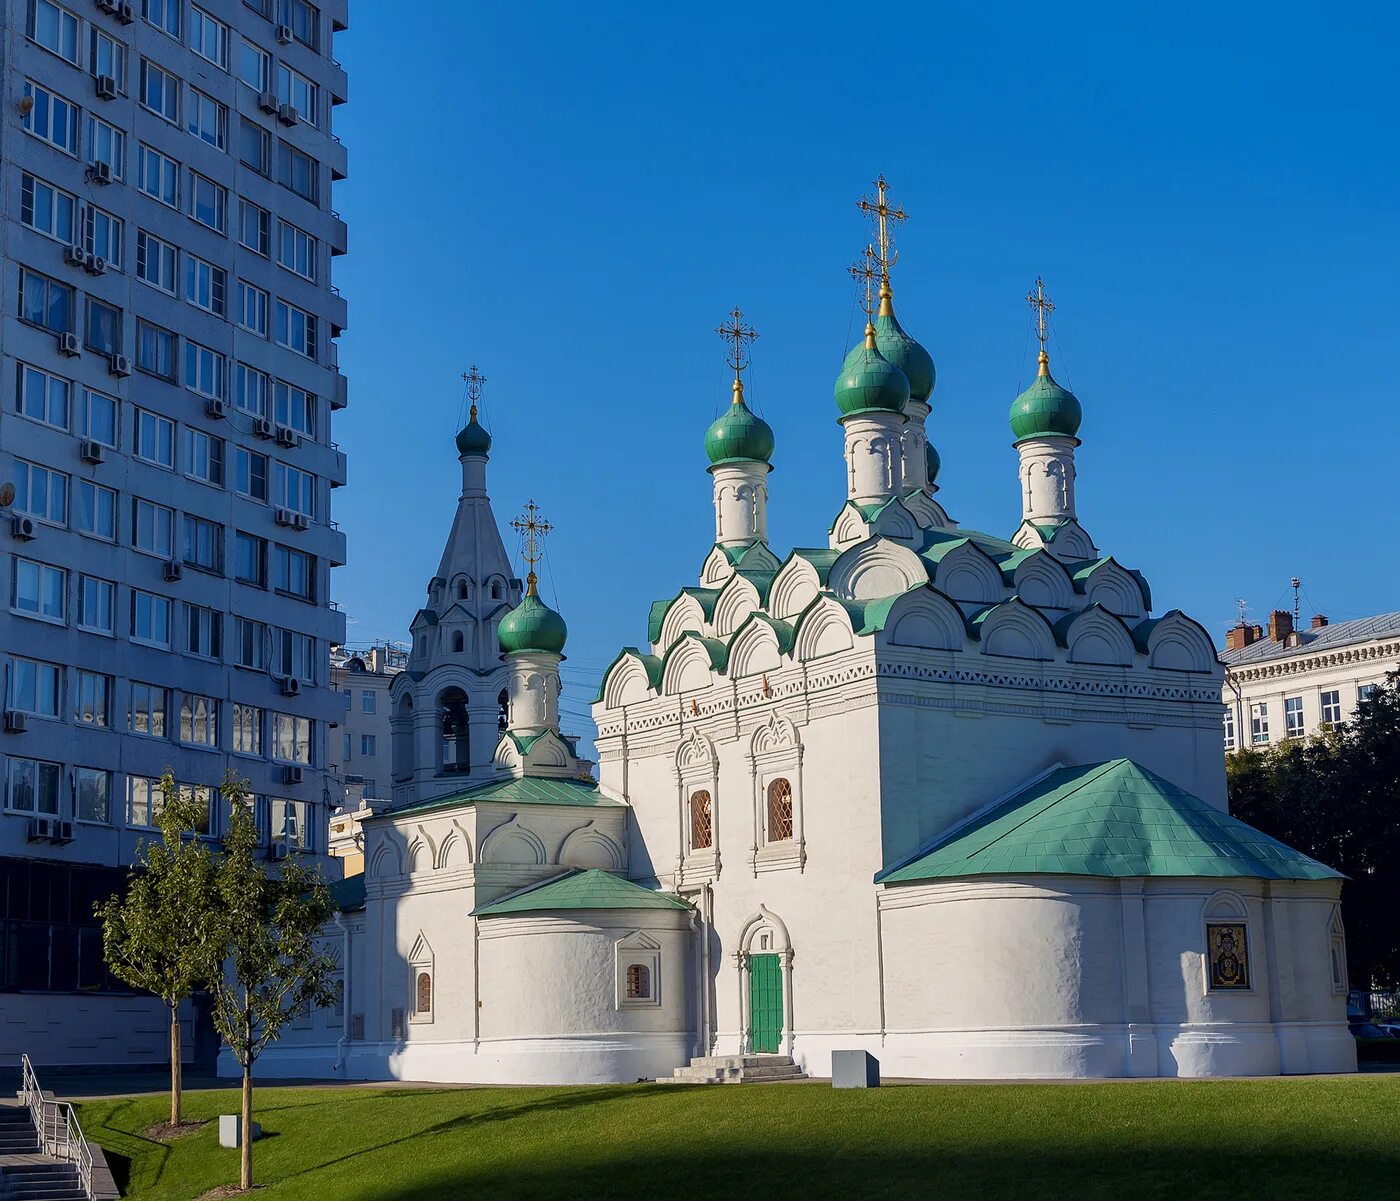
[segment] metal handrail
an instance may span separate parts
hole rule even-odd
[[[21,1103],[28,1107],[43,1153],[74,1164],[85,1196],[91,1200],[93,1196],[92,1185],[93,1156],[71,1104],[45,1098],[29,1057],[24,1053],[22,1061]]]

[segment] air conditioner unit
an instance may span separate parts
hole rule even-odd
[[[277,116],[280,123],[290,126],[297,124],[299,117],[298,112],[294,105],[288,104],[281,104],[277,111]]]
[[[227,406],[225,400],[214,398],[210,398],[205,400],[205,411],[207,416],[214,419],[222,419],[226,417],[227,411]]]
[[[279,108],[278,99],[275,93],[270,91],[264,91],[259,94],[258,101],[258,107],[263,111],[270,114],[276,114]]]
[[[273,860],[281,860],[287,858],[290,853],[290,847],[286,842],[274,841],[269,848],[269,858]]]
[[[290,448],[298,447],[301,443],[301,436],[295,431],[289,427],[283,426],[277,426],[275,436],[277,443],[282,446]]]
[[[169,582],[175,582],[183,579],[184,569],[183,564],[177,560],[168,560],[163,565],[163,579]]]
[[[96,0],[96,7],[99,11],[108,15],[115,16],[119,14],[121,6],[120,0]]]
[[[70,331],[57,334],[57,346],[59,353],[69,357],[79,357],[81,353],[81,345],[78,336]]]
[[[69,265],[82,267],[86,265],[88,257],[85,247],[79,244],[66,245],[63,252],[64,262]]]
[[[73,825],[72,821],[56,820],[53,824],[53,832],[50,837],[51,841],[59,844],[72,842],[74,838]]]
[[[111,184],[114,179],[112,167],[110,163],[103,161],[92,163],[88,168],[86,174],[88,179],[93,183],[105,186]]]
[[[290,43],[293,39],[293,32],[291,26],[284,24],[278,24],[276,32],[276,38],[279,43],[285,45]]]
[[[110,374],[117,377],[125,378],[131,376],[131,362],[127,356],[119,353],[110,356],[109,369]]]
[[[89,256],[85,264],[86,269],[90,275],[102,275],[106,273],[108,265],[106,259],[98,255],[94,254]]]
[[[272,439],[275,435],[275,424],[269,419],[264,417],[254,418],[253,427],[253,432],[255,436],[265,439]]]
[[[101,444],[91,439],[84,438],[79,442],[79,457],[86,463],[99,464],[105,461],[106,448]]]
[[[21,514],[15,514],[11,519],[11,533],[14,538],[21,541],[31,541],[37,536],[37,527],[32,517]]]
[[[301,683],[299,679],[290,676],[279,679],[279,689],[283,696],[294,697],[299,695],[301,690]]]
[[[115,78],[109,75],[101,75],[96,77],[95,85],[97,98],[103,100],[116,100],[118,93]]]
[[[280,507],[275,509],[274,516],[275,523],[280,526],[292,526],[296,515],[292,510]]]
[[[20,734],[28,731],[28,715],[19,711],[5,711],[3,721],[3,729],[5,734]]]
[[[129,25],[133,23],[134,19],[133,4],[128,0],[120,0],[119,7],[118,18],[121,23],[125,25]]]
[[[292,525],[294,529],[301,531],[309,530],[310,520],[307,514],[298,512],[293,514],[293,518]]]
[[[303,770],[300,766],[288,765],[284,765],[282,769],[282,783],[289,785],[296,785],[303,783]]]
[[[47,817],[33,817],[28,822],[27,841],[51,841],[54,836],[55,828],[58,824],[56,819]]]

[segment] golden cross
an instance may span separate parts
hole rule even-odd
[[[530,499],[521,515],[510,524],[522,536],[524,544],[523,555],[529,567],[527,578],[527,593],[532,595],[536,594],[537,577],[534,568],[541,557],[543,538],[554,528],[541,514],[533,499]]]
[[[858,208],[868,215],[872,215],[876,224],[882,282],[888,282],[890,268],[897,264],[898,252],[891,253],[892,237],[888,222],[903,222],[909,215],[900,207],[892,209],[887,200],[887,183],[882,174],[874,183],[876,190],[876,199],[873,203],[867,196],[858,201]]]
[[[462,378],[466,384],[467,394],[470,404],[470,420],[476,420],[478,403],[482,394],[482,386],[488,379],[478,371],[477,365],[473,364],[468,371],[462,374]]]
[[[858,262],[851,265],[849,271],[852,277],[864,283],[864,309],[869,319],[874,317],[873,281],[878,274],[875,265],[877,258],[873,245],[867,244]]]
[[[1036,310],[1037,334],[1042,354],[1044,353],[1047,336],[1046,332],[1047,318],[1054,310],[1054,305],[1046,294],[1043,279],[1038,277],[1032,290],[1026,298],[1029,305]]]
[[[737,376],[749,365],[749,346],[759,336],[753,328],[742,324],[743,312],[736,307],[728,313],[728,323],[716,328],[715,332],[725,341],[733,343],[732,351],[726,355],[726,360]]]

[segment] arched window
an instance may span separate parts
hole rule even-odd
[[[648,966],[635,963],[628,966],[626,974],[626,997],[630,1000],[645,1000],[651,998],[651,972]]]
[[[414,1010],[415,1015],[421,1016],[430,1014],[432,1009],[432,984],[430,972],[421,971],[417,973],[415,985]]]
[[[499,579],[493,579],[490,584],[490,595],[493,600],[499,600],[503,598],[504,593],[502,584]]]
[[[464,635],[460,630],[454,632],[452,636],[452,649],[453,653],[461,653],[464,649]]]
[[[701,789],[693,793],[690,800],[691,850],[699,850],[711,848],[713,839],[712,798],[708,790]]]
[[[438,703],[441,737],[441,771],[446,772],[467,772],[470,766],[468,698],[461,689],[453,688],[444,691],[439,697]]]
[[[509,697],[507,689],[502,689],[497,696],[498,716],[498,732],[505,732],[509,726]]]
[[[456,598],[459,600],[468,600],[470,595],[468,582],[464,579],[459,579],[456,586]]]
[[[770,783],[767,790],[767,823],[768,841],[773,842],[788,840],[793,837],[793,798],[792,787],[788,779],[779,776]]]
[[[400,699],[392,724],[391,734],[392,744],[392,772],[395,780],[411,779],[414,768],[413,733],[413,703],[410,695],[406,693]]]

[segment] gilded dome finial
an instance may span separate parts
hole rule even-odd
[[[543,541],[553,527],[543,516],[534,501],[530,498],[523,513],[510,524],[521,535],[523,544],[522,554],[528,565],[526,596],[537,596],[537,576],[534,569],[543,552]]]
[[[742,321],[744,315],[737,306],[728,313],[728,322],[716,328],[715,332],[725,341],[733,344],[726,356],[726,360],[735,373],[732,403],[739,404],[743,402],[743,388],[741,373],[749,364],[751,343],[759,336],[751,326],[745,326]]]
[[[858,203],[860,210],[873,218],[876,229],[880,275],[880,317],[893,315],[890,270],[898,260],[898,252],[892,249],[893,239],[890,223],[902,223],[909,215],[900,207],[892,207],[887,200],[888,184],[881,174],[874,183],[877,198],[873,201],[864,196]]]

